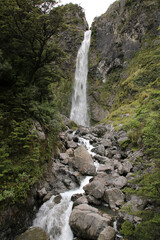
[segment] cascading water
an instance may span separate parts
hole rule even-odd
[[[89,126],[89,119],[87,101],[87,85],[88,65],[88,54],[90,45],[91,31],[92,30],[87,30],[84,35],[84,39],[78,52],[76,63],[75,79],[73,95],[72,96],[72,104],[70,116],[70,119],[77,123],[77,124],[85,126]]]
[[[69,219],[72,209],[73,202],[71,200],[71,196],[74,194],[78,193],[82,193],[84,192],[83,187],[87,184],[88,184],[91,177],[87,176],[82,182],[80,188],[73,190],[67,191],[61,194],[62,199],[61,200],[59,204],[55,203],[54,200],[56,196],[53,195],[47,202],[43,204],[38,213],[33,223],[34,228],[35,227],[40,227],[45,230],[48,234],[50,238],[50,240],[72,240],[73,238],[73,234],[70,228],[69,223]]]

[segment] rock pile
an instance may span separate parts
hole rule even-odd
[[[123,223],[124,219],[128,219],[135,223],[140,222],[139,218],[127,214],[123,214],[118,212],[122,205],[126,204],[126,205],[134,203],[133,205],[134,209],[143,208],[145,207],[145,202],[133,195],[131,197],[127,197],[123,191],[124,187],[129,186],[128,180],[132,178],[131,173],[137,171],[133,164],[136,160],[138,156],[144,156],[141,152],[134,153],[130,151],[121,150],[120,143],[128,138],[125,131],[115,132],[112,125],[97,125],[99,126],[89,128],[80,126],[75,132],[69,129],[65,132],[60,133],[61,144],[59,149],[58,158],[54,159],[52,168],[53,170],[52,174],[55,174],[56,181],[52,185],[52,190],[47,186],[52,184],[48,181],[39,189],[38,193],[43,202],[49,199],[53,193],[56,194],[77,187],[80,183],[84,175],[88,175],[92,176],[89,183],[84,188],[84,194],[77,194],[71,198],[74,201],[73,208],[70,218],[70,225],[73,232],[76,237],[84,239],[106,240],[110,240],[114,239],[116,233],[113,227],[113,221],[115,221],[115,216],[107,214],[100,210],[98,210],[100,206],[106,206],[114,212],[116,212],[117,218]],[[84,143],[84,142],[91,143],[89,154]],[[94,162],[97,161],[97,172]]]

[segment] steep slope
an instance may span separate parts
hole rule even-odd
[[[151,1],[147,0],[143,1],[132,1],[122,0],[120,1],[116,1],[108,10],[105,14],[95,20],[92,26],[92,39],[90,53],[89,85],[89,92],[91,104],[91,115],[93,120],[96,120],[92,110],[97,103],[105,109],[103,110],[111,110],[116,109],[120,101],[121,103],[127,99],[133,99],[137,91],[134,87],[130,89],[128,87],[128,95],[127,93],[122,97],[120,93],[123,87],[122,84],[128,77],[130,75],[126,73],[131,60],[135,55],[135,54],[140,48],[149,46],[152,38],[157,37],[159,33],[157,30],[160,24],[160,19],[159,2],[155,0]]]
[[[92,122],[97,122],[96,115],[95,106],[103,108],[104,112],[100,117],[103,123],[113,123],[117,130],[126,130],[129,138],[121,142],[122,149],[132,149],[132,151],[140,149],[145,153],[145,158],[136,157],[137,175],[135,174],[135,181],[131,183],[130,188],[124,190],[130,194],[135,194],[147,200],[148,207],[147,211],[133,212],[128,208],[123,210],[133,214],[137,214],[142,220],[141,224],[135,226],[128,222],[123,223],[122,232],[127,239],[142,239],[146,240],[159,238],[160,208],[159,202],[160,182],[160,114],[160,30],[160,3],[156,0],[147,0],[143,1],[137,0],[121,0],[115,2],[104,15],[96,19],[92,26],[92,40],[90,54],[89,85],[89,93]]]

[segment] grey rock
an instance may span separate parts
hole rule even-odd
[[[96,173],[96,169],[94,165],[94,163],[90,155],[84,146],[79,146],[74,152],[74,159],[72,163],[75,168],[78,169],[79,172],[85,175],[95,175]]]
[[[100,234],[98,238],[98,240],[114,240],[116,235],[116,233],[113,227],[107,226]]]
[[[105,184],[104,179],[100,178],[97,178],[95,179],[91,182],[85,186],[84,187],[85,193],[90,195],[97,199],[101,199],[103,197],[105,188]]]
[[[113,164],[104,164],[106,165],[102,164],[104,165],[101,164],[98,169],[97,171],[100,172],[102,171],[107,173],[111,173],[112,172],[114,168],[113,169]]]
[[[99,146],[91,150],[97,154],[102,155],[100,156],[104,156],[105,147],[101,144],[102,145],[97,145]]]
[[[110,148],[112,145],[112,143],[110,139],[103,139],[102,138],[101,143],[104,147]]]
[[[67,141],[67,148],[73,148],[74,149],[78,146],[77,143],[76,143],[73,141]]]
[[[87,195],[87,199],[89,204],[94,205],[101,205],[101,200],[97,199],[94,197],[90,195]]]
[[[104,194],[104,199],[106,202],[107,203],[108,203],[111,209],[116,210],[117,210],[117,207],[121,206],[124,202],[124,195],[120,189],[116,188],[110,188],[112,189],[107,189]]]
[[[113,183],[116,187],[122,188],[127,184],[127,180],[124,176],[120,176],[116,178]]]
[[[61,202],[62,197],[63,196],[59,195],[55,197],[54,200],[55,203],[58,204]]]
[[[73,205],[73,208],[78,205],[83,204],[88,204],[88,200],[86,196],[82,196],[76,200]]]
[[[104,229],[108,225],[107,218],[104,217],[99,214],[97,209],[89,206],[85,204],[81,204],[81,205],[76,206],[71,213],[69,222],[72,230],[75,235],[75,236],[80,237],[87,239],[97,239],[99,235]]]

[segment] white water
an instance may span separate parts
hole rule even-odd
[[[91,176],[87,176],[81,183],[80,187],[78,189],[67,191],[63,193],[60,194],[62,198],[59,204],[55,204],[54,200],[56,196],[54,195],[46,202],[42,205],[38,212],[34,221],[33,220],[33,225],[34,227],[38,226],[45,230],[50,238],[50,240],[72,240],[73,238],[73,234],[70,228],[69,223],[69,219],[72,209],[73,202],[71,200],[72,195],[75,194],[80,193],[84,193],[83,187],[87,184],[88,184],[90,179],[92,178]],[[80,144],[82,144],[86,146],[89,152],[90,152],[93,147],[89,144],[89,140],[84,139],[80,137]],[[97,168],[96,164],[95,162],[95,165]]]
[[[85,126],[89,126],[89,119],[87,101],[87,85],[88,65],[88,54],[90,45],[91,31],[89,30],[87,31],[86,31],[84,35],[84,39],[78,52],[76,63],[75,79],[73,95],[72,96],[72,104],[70,116],[70,119],[77,123],[79,125]]]
[[[34,227],[38,226],[45,230],[48,234],[50,238],[50,240],[71,240],[73,239],[73,235],[69,225],[69,219],[72,209],[73,202],[71,201],[71,197],[73,194],[80,193],[84,193],[83,187],[87,184],[88,184],[91,177],[87,176],[82,182],[80,188],[73,190],[68,191],[61,194],[62,198],[60,203],[58,204],[54,203],[54,198],[57,196],[52,196],[49,200],[42,205],[38,212],[33,224]]]

